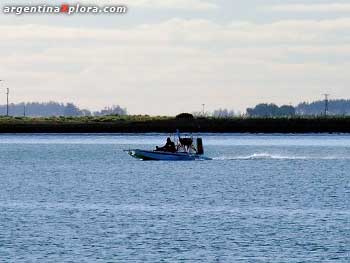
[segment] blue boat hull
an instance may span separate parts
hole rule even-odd
[[[135,149],[133,150],[128,150],[129,155],[135,158],[142,160],[148,160],[169,161],[191,161],[201,159],[207,159],[197,154],[192,154],[184,152],[171,153],[167,152],[155,151],[151,151]]]

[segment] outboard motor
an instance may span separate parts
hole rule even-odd
[[[197,154],[202,155],[204,154],[204,150],[203,145],[202,138],[197,138]]]

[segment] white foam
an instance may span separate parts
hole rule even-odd
[[[288,155],[284,155],[265,153],[252,153],[254,154],[243,156],[229,156],[225,155],[225,156],[214,157],[213,160],[266,160],[270,159],[283,160],[350,160],[350,156],[306,156]]]

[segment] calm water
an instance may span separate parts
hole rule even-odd
[[[135,147],[149,149],[164,142],[164,135],[1,135],[0,143],[0,262],[270,262],[350,262],[350,136],[336,135],[279,136],[245,135],[204,135],[206,155],[213,161],[175,162],[145,162],[134,160],[121,150]]]

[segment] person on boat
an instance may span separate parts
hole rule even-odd
[[[166,144],[162,147],[156,147],[156,151],[172,152],[172,153],[176,152],[176,148],[175,143],[171,141],[170,137],[168,137],[167,140]]]

